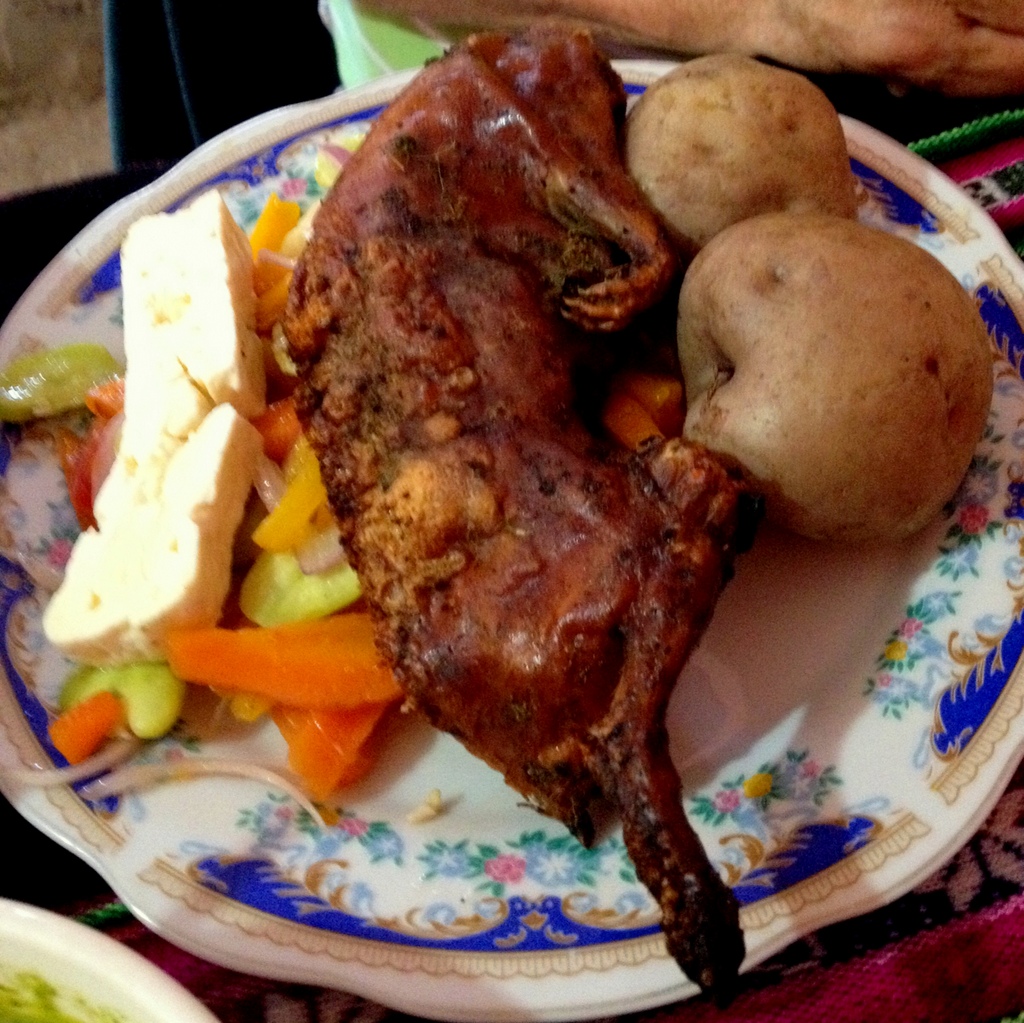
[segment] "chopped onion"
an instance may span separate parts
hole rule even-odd
[[[346,562],[346,555],[341,543],[340,531],[336,523],[332,522],[329,526],[316,532],[296,549],[296,558],[303,573],[307,575],[315,575],[325,572]]]
[[[429,791],[423,801],[405,817],[408,823],[415,824],[425,823],[438,817],[446,808],[439,789],[435,788]]]
[[[276,265],[289,270],[294,270],[296,263],[295,259],[289,257],[269,249],[261,248],[258,253],[256,259],[257,263],[263,263]]]
[[[265,455],[260,454],[254,467],[253,480],[255,488],[260,499],[264,504],[268,511],[272,511],[280,501],[286,489],[286,482],[282,471],[276,463]]]
[[[324,143],[320,148],[323,152],[327,154],[340,166],[344,166],[351,158],[353,154],[350,150],[344,147],[330,143]]]
[[[124,762],[137,752],[142,744],[141,740],[132,737],[116,740],[105,745],[99,752],[75,765],[62,768],[55,767],[11,768],[0,766],[0,776],[5,780],[32,787],[48,787],[60,785],[70,785],[102,773]]]
[[[228,776],[252,779],[286,792],[316,820],[324,821],[320,811],[298,787],[277,771],[250,762],[210,758],[189,758],[172,762],[130,765],[92,781],[80,790],[80,795],[86,800],[99,800],[165,782],[204,776]]]
[[[280,322],[276,322],[272,328],[271,341],[271,350],[276,366],[284,377],[298,377],[298,368],[290,354],[289,343]]]

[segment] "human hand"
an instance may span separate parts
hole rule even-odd
[[[860,72],[877,76],[895,84],[919,86],[953,95],[997,95],[1024,92],[1024,0],[771,0],[772,11],[761,11],[753,25],[740,25],[747,52],[760,54],[806,70]]]
[[[556,16],[589,26],[598,36],[690,56],[727,50],[765,57],[804,71],[861,73],[877,76],[895,85],[923,87],[953,95],[1006,95],[1024,92],[1024,0],[360,0],[367,8],[421,17],[432,22],[484,27],[520,24],[541,16]]]

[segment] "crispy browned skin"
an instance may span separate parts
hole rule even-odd
[[[577,381],[605,373],[610,349],[629,352],[631,333],[596,338],[587,331],[617,331],[663,295],[677,269],[659,226],[620,167],[616,134],[624,99],[621,84],[585,34],[531,33],[523,37],[481,36],[426,69],[382,116],[326,201],[294,281],[285,327],[302,372],[300,407],[353,562],[377,621],[378,639],[412,705],[494,767],[541,810],[562,820],[586,843],[593,839],[590,804],[602,794],[619,808],[633,864],[660,904],[669,948],[687,974],[705,988],[727,990],[744,954],[735,901],[708,862],[685,817],[663,721],[667,700],[729,574],[744,503],[738,482],[708,452],[672,439],[631,456],[595,436]]]

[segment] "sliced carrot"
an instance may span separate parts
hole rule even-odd
[[[324,800],[339,787],[353,783],[363,777],[373,765],[374,759],[368,747],[368,741],[390,704],[376,703],[347,709],[331,708],[313,710],[280,706],[274,708],[272,716],[288,746],[288,765],[301,778],[308,793],[315,800]]]
[[[283,275],[279,278],[265,291],[257,296],[255,315],[257,331],[265,332],[271,330],[274,324],[282,318],[286,304],[292,276],[292,270],[285,270]]]
[[[95,415],[104,419],[110,419],[122,412],[124,407],[125,379],[123,375],[114,377],[88,390],[85,397],[85,406]]]
[[[254,264],[253,273],[253,284],[257,299],[257,309],[258,311],[262,298],[286,277],[290,279],[291,273],[291,267],[273,259],[261,255]]]
[[[652,437],[662,438],[664,435],[646,409],[634,398],[623,391],[615,390],[609,396],[602,411],[602,421],[605,427],[621,444],[632,450],[636,450],[642,442]]]
[[[124,724],[125,712],[121,700],[108,690],[95,693],[62,713],[51,722],[49,729],[51,742],[70,764],[80,763],[98,750]]]
[[[632,370],[624,373],[615,382],[615,390],[623,390],[642,405],[665,436],[678,436],[682,429],[684,414],[682,380],[669,374]]]
[[[215,627],[172,631],[166,638],[165,647],[172,672],[184,680],[208,685],[226,693],[242,692],[266,697],[276,703],[305,708],[348,707],[396,700],[402,695],[389,668],[380,659],[374,641],[372,624],[367,613],[351,612],[312,621],[265,628],[230,629]]]
[[[297,415],[293,396],[287,396],[271,402],[263,412],[252,420],[253,424],[261,434],[264,453],[276,462],[283,462],[301,433],[301,425]]]

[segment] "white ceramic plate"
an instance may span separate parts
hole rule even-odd
[[[751,966],[814,928],[876,908],[906,891],[950,857],[981,823],[1020,758],[1024,736],[1024,682],[1016,668],[1024,638],[1024,382],[1024,272],[993,223],[939,172],[875,130],[847,121],[848,143],[863,193],[862,218],[931,250],[977,298],[992,336],[996,390],[988,431],[950,514],[908,544],[855,554],[763,532],[732,583],[669,708],[674,747],[686,787],[685,804],[706,846],[739,895]],[[256,783],[223,779],[177,782],[107,805],[88,805],[70,787],[41,792],[0,780],[4,793],[27,818],[96,867],[148,926],[202,957],[252,973],[343,988],[410,1012],[451,1020],[571,1019],[621,1013],[688,997],[695,992],[665,953],[652,900],[637,881],[616,832],[585,851],[559,825],[523,807],[514,792],[451,740],[409,721],[393,738],[389,760],[347,796],[332,827],[319,827],[289,799]],[[141,214],[175,207],[207,188],[219,188],[245,228],[273,189],[306,205],[318,191],[312,173],[317,149],[327,138],[359,133],[409,76],[398,76],[366,88],[260,117],[204,146],[154,185],[111,209],[74,240],[35,282],[0,332],[0,362],[35,346],[95,338],[120,349],[117,247],[128,224]],[[60,565],[75,534],[46,426],[5,434],[0,502],[4,682],[0,681],[0,766],[60,763],[45,739],[45,719],[66,667],[41,636],[46,566]],[[282,764],[283,746],[272,727],[213,735],[197,705],[177,733],[144,752],[146,761],[183,759],[199,752]],[[411,825],[405,818],[433,787],[442,789],[447,812],[427,824]],[[668,66],[625,62],[619,67],[635,95]]]
[[[81,1023],[218,1023],[215,1017],[183,987],[147,959],[109,937],[70,919],[21,903],[0,898],[0,1019],[9,1020],[8,1012],[20,1009],[17,1019],[30,1019],[30,1009],[38,1010],[40,1019],[56,1018],[56,1010]]]

